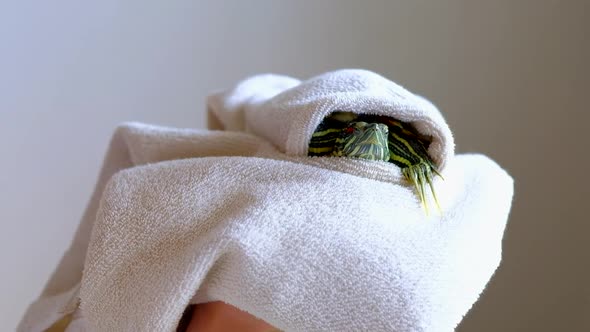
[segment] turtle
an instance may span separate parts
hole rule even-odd
[[[425,186],[429,186],[439,212],[440,206],[434,189],[433,180],[435,176],[442,177],[427,151],[428,140],[422,136],[409,124],[387,116],[367,114],[358,114],[351,112],[334,111],[322,121],[312,135],[308,149],[308,156],[346,157],[393,163],[401,168],[402,173],[406,180],[413,185],[424,208],[428,214],[428,207],[426,203]]]
[[[310,143],[309,150],[309,155],[322,156],[329,155],[337,157],[341,157],[358,158],[362,159],[388,161],[390,157],[390,153],[388,149],[388,128],[385,124],[379,123],[369,123],[362,121],[352,121],[344,123],[338,122],[334,124],[330,124],[324,123],[322,128],[318,129],[313,135]]]

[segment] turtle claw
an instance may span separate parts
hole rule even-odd
[[[442,216],[442,210],[435,192],[433,182],[434,175],[442,177],[438,171],[431,165],[423,162],[418,164],[408,167],[402,169],[402,173],[407,180],[414,185],[422,206],[424,209],[427,215],[429,215],[428,203],[426,201],[426,184],[430,187],[431,192],[438,211]]]

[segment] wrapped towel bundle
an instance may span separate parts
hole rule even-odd
[[[193,130],[159,127],[135,123],[123,124],[115,133],[95,191],[72,244],[40,298],[31,305],[19,327],[19,331],[42,331],[68,313],[76,312],[68,331],[174,331],[187,304],[221,300],[248,312],[284,331],[452,331],[476,300],[500,262],[502,238],[514,190],[511,177],[490,159],[479,155],[454,155],[453,137],[441,114],[431,103],[376,74],[361,70],[342,70],[322,75],[303,82],[285,76],[261,75],[243,81],[234,88],[208,97],[209,130]],[[433,139],[427,150],[446,180],[435,182],[443,215],[425,215],[411,185],[404,181],[399,167],[391,163],[344,158],[306,157],[310,136],[324,117],[335,110],[386,115],[412,124],[420,133]]]

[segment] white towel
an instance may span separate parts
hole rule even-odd
[[[258,75],[208,98],[209,127],[217,131],[167,128],[135,123],[124,124],[115,132],[97,187],[71,247],[40,298],[32,304],[19,326],[19,331],[41,331],[79,304],[77,325],[92,331],[174,331],[187,304],[220,300],[240,308],[284,331],[452,331],[477,299],[500,262],[502,238],[512,199],[513,185],[511,177],[490,159],[479,155],[454,155],[453,137],[441,114],[431,103],[376,74],[361,70],[340,70],[303,81],[276,75]],[[434,181],[443,213],[426,216],[412,187],[394,164],[343,158],[307,157],[307,146],[312,132],[326,115],[335,110],[388,115],[414,125],[419,132],[432,138],[428,151],[445,178]]]

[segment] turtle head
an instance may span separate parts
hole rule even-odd
[[[388,146],[388,128],[385,124],[379,123],[369,123],[360,121],[358,122],[351,122],[347,127],[343,128],[340,136],[336,141],[334,152],[334,156],[341,156],[371,160],[375,160],[388,161],[390,157]]]

